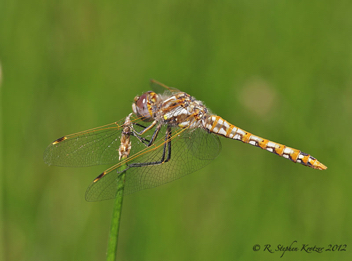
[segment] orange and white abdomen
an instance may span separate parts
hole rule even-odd
[[[316,169],[323,170],[328,168],[316,159],[310,155],[296,149],[288,147],[284,145],[268,140],[252,134],[231,124],[219,116],[214,115],[210,115],[205,119],[203,123],[203,127],[212,133],[220,135],[229,138],[242,141],[242,142],[247,143],[266,150],[288,159],[296,163],[297,162],[309,167]]]

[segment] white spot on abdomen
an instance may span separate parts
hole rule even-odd
[[[241,129],[238,128],[237,131],[237,133],[241,135],[241,136],[245,135],[245,132]]]
[[[234,139],[241,140],[241,135],[237,134],[235,134]]]
[[[254,135],[251,135],[250,139],[255,141],[259,142],[262,140],[260,138]]]
[[[286,147],[283,152],[283,153],[288,154],[294,153],[292,152],[294,151],[290,148]]]
[[[270,141],[267,143],[268,148],[269,147],[270,147],[274,148],[278,146],[277,144]]]
[[[251,140],[250,139],[249,144],[256,146],[257,143],[255,142],[257,141]]]
[[[229,122],[224,121],[223,126],[227,129],[231,126],[227,123]]]
[[[219,134],[224,135],[225,137],[226,133],[225,130],[222,128],[221,127],[218,133]]]

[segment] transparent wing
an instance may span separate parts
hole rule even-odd
[[[131,167],[124,171],[126,174],[124,194],[130,194],[138,191],[155,187],[170,182],[204,167],[220,153],[221,149],[221,144],[219,139],[216,135],[208,133],[202,129],[189,130],[174,128],[171,140],[171,158],[169,161],[159,165],[152,165],[136,167]],[[152,146],[145,149],[132,156],[125,161],[118,164],[107,170],[98,177],[89,187],[86,192],[86,201],[97,201],[115,198],[117,191],[120,172],[117,171],[125,164],[129,165],[132,164],[156,162],[162,158],[165,144],[166,127],[163,127],[156,142]],[[132,148],[136,145],[132,142]]]
[[[120,138],[123,124],[125,119],[104,126],[81,132],[65,136],[55,141],[48,146],[44,153],[44,160],[48,165],[52,165],[70,167],[80,167],[107,164],[116,164],[119,160],[119,155],[118,151],[120,144]],[[140,143],[137,139],[134,138],[134,151],[145,148],[145,145]]]
[[[150,81],[153,92],[154,90],[156,93],[163,94],[163,93],[170,94],[179,92],[181,91],[173,87],[170,87],[153,79],[150,80]]]

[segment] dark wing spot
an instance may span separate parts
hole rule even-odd
[[[104,172],[102,173],[94,179],[93,183],[94,181],[94,183],[101,179],[106,173]]]
[[[57,144],[67,139],[66,136],[64,136],[54,141],[53,144]]]

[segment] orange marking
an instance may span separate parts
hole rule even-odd
[[[261,139],[263,140],[259,142],[259,146],[263,149],[266,149],[267,145],[267,143],[270,141],[266,139]]]
[[[151,117],[153,114],[152,107],[150,102],[148,100],[147,104],[147,108],[150,115]]]
[[[309,155],[306,156],[305,155],[302,159],[302,162],[306,165],[307,165],[309,157]]]
[[[216,126],[218,121],[219,121],[220,117],[221,116],[216,116],[216,118],[213,124],[211,130],[210,128],[211,133]]]
[[[281,144],[275,143],[279,146],[277,147],[275,147],[275,151],[278,155],[282,156],[283,155],[283,151],[286,146]]]
[[[242,136],[242,142],[247,143],[249,142],[250,138],[252,135],[251,133],[247,132],[246,131],[245,135]]]
[[[297,162],[297,159],[300,153],[300,151],[296,149],[291,148],[293,151],[294,152],[290,154],[290,156],[292,160],[292,161]]]
[[[229,136],[235,126],[231,124],[228,123],[230,127],[228,128],[226,133],[226,137],[230,137]]]

